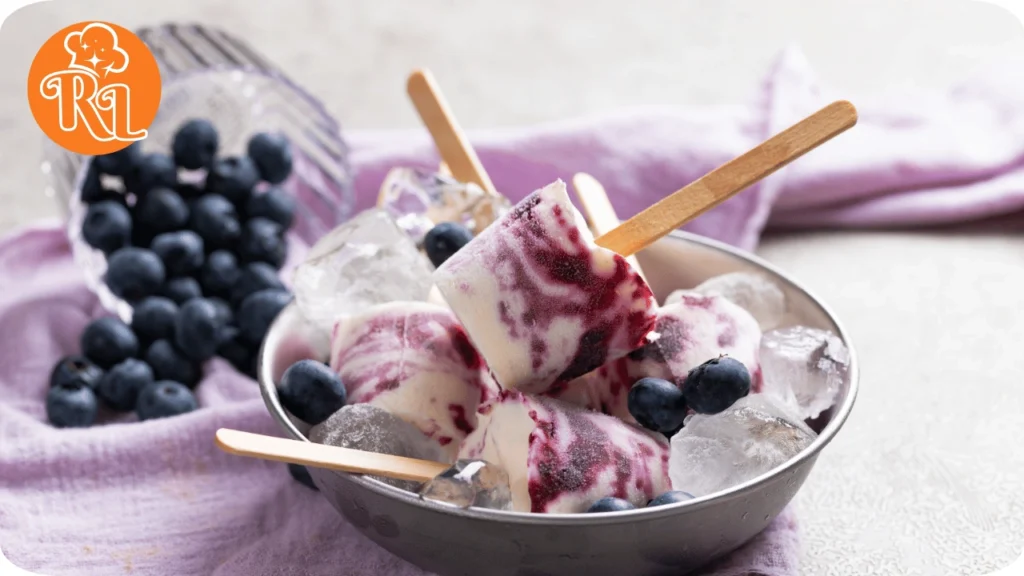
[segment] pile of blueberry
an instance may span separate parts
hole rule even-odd
[[[722,412],[751,391],[751,376],[744,364],[726,355],[708,361],[692,369],[687,375],[681,386],[660,378],[643,378],[637,381],[630,390],[628,398],[628,407],[631,414],[642,427],[672,437],[684,427],[684,420],[689,413],[714,414]],[[592,504],[588,512],[609,512],[630,510],[636,507],[628,501],[613,497],[605,497]],[[648,503],[647,507],[658,506],[684,501],[694,498],[689,493],[681,491],[670,491],[656,497]]]
[[[172,154],[142,153],[138,143],[111,154],[94,158],[81,188],[81,200],[88,206],[82,225],[82,239],[106,255],[107,269],[103,280],[112,293],[133,306],[131,326],[109,316],[90,323],[81,337],[82,354],[61,359],[53,370],[46,408],[51,423],[57,427],[88,426],[95,422],[100,404],[116,411],[135,411],[141,420],[184,413],[197,408],[192,390],[201,378],[201,364],[215,356],[223,357],[242,373],[254,376],[257,351],[273,319],[292,298],[277,274],[288,253],[284,235],[292,223],[296,207],[293,198],[277,186],[291,174],[293,154],[284,136],[260,132],[249,139],[246,156],[218,156],[219,134],[211,122],[197,118],[183,123],[173,137]]]

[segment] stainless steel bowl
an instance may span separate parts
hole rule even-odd
[[[821,451],[840,430],[855,403],[859,366],[848,337],[833,314],[817,299],[782,272],[751,255],[713,241],[685,233],[674,233],[639,254],[640,262],[659,301],[676,288],[691,288],[713,276],[736,271],[760,272],[775,280],[785,291],[788,301],[787,324],[800,324],[834,331],[851,349],[851,365],[835,406],[812,424],[821,434],[811,446],[781,467],[732,489],[683,503],[649,509],[606,514],[543,515],[474,509],[466,510],[421,500],[417,496],[363,477],[311,468],[312,477],[330,503],[366,536],[389,551],[425,569],[446,576],[532,576],[681,574],[733,551],[763,530],[799,490]],[[280,314],[267,336],[260,358],[259,381],[268,408],[287,436],[305,441],[304,427],[287,414],[278,401],[274,382],[291,363],[305,357],[326,358],[327,344],[306,331],[293,305]]]

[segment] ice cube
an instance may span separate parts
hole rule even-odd
[[[848,368],[849,352],[840,339],[829,331],[800,326],[771,330],[763,334],[760,349],[760,358],[764,383],[762,390],[787,404],[801,419],[814,419],[833,405]]]
[[[475,235],[502,216],[511,208],[511,204],[504,196],[488,194],[475,183],[461,183],[447,175],[427,172],[410,168],[395,168],[387,175],[381,188],[378,205],[394,218],[398,226],[419,246],[424,236],[435,224],[443,222],[457,222],[463,224]]]
[[[428,438],[416,427],[380,408],[366,404],[353,404],[341,408],[326,420],[312,428],[309,435],[310,440],[323,444],[384,454],[435,461],[445,461],[440,446]],[[419,483],[415,482],[374,476],[376,479],[393,486],[413,492],[417,491]]]
[[[458,461],[450,468],[422,486],[419,492],[423,498],[455,504],[463,508],[476,507],[506,510],[512,510],[512,500],[508,475],[500,466],[481,460],[463,459]]]
[[[742,272],[735,272],[714,277],[697,286],[693,291],[706,295],[720,295],[748,311],[758,322],[762,331],[774,329],[782,324],[786,310],[786,301],[784,293],[778,285],[761,275]]]
[[[295,269],[293,285],[297,304],[307,320],[322,331],[330,332],[338,319],[376,304],[394,301],[425,301],[433,284],[431,277],[432,267],[412,242],[383,210],[371,209],[361,213],[351,220],[337,227],[317,242],[310,250],[305,261]]]
[[[816,434],[783,406],[764,394],[754,394],[743,398],[721,413],[713,415],[694,414],[688,417],[684,428],[672,438],[669,466],[673,489],[686,491],[698,497],[724,490],[752,479],[783,464],[814,441]]]

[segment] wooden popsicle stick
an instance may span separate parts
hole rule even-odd
[[[452,174],[446,163],[443,161],[439,163],[438,169],[438,173],[445,176],[452,176]]]
[[[737,193],[769,175],[856,124],[857,114],[855,107],[847,101],[837,101],[830,104],[740,156],[717,168],[699,179],[659,201],[596,240],[597,244],[625,256],[634,254]]]
[[[369,452],[281,438],[222,428],[216,432],[216,444],[221,450],[235,455],[329,469],[352,473],[367,474],[421,482],[429,481],[451,466],[443,463]]]
[[[456,121],[438,86],[430,72],[426,70],[417,70],[411,73],[407,81],[407,92],[433,139],[442,159],[447,166],[454,178],[462,182],[474,182],[489,194],[497,194],[494,186],[471,145]]]
[[[620,221],[611,204],[604,187],[592,176],[586,173],[576,173],[572,179],[573,187],[587,217],[596,236],[604,235],[620,225]],[[642,278],[646,279],[638,262],[633,255],[626,258]]]

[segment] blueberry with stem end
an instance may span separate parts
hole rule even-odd
[[[160,380],[147,385],[139,394],[135,409],[137,415],[140,421],[176,416],[193,411],[198,408],[198,403],[191,390],[181,383],[167,380]]]
[[[154,342],[149,347],[144,356],[146,363],[150,365],[154,372],[155,380],[171,380],[179,382],[193,388],[200,380],[200,372],[198,366],[189,358],[174,346],[171,340],[163,339]]]
[[[55,387],[67,383],[77,383],[95,389],[103,374],[103,370],[85,357],[80,355],[70,355],[62,358],[56,363],[51,372],[49,380],[50,387]]]
[[[139,302],[133,309],[131,328],[142,343],[147,346],[156,340],[173,338],[174,328],[179,311],[178,305],[170,299],[162,296],[151,296]]]
[[[749,393],[751,388],[751,376],[745,365],[741,362],[728,356],[723,356],[710,360],[690,370],[682,386],[682,391],[686,404],[694,411],[701,414],[717,414],[732,406],[735,402]]]
[[[46,412],[49,422],[54,426],[60,428],[86,427],[90,426],[95,422],[98,411],[98,402],[93,389],[79,382],[66,382],[49,389],[46,398]]]
[[[459,250],[473,239],[472,233],[462,225],[451,222],[443,222],[433,227],[424,238],[424,248],[430,260],[436,267],[441,265]]]
[[[138,301],[157,292],[165,280],[166,274],[162,260],[153,252],[147,249],[134,247],[125,247],[111,254],[107,261],[107,270],[104,276],[104,280],[111,292],[117,296],[131,303]]]
[[[635,383],[629,392],[627,400],[628,410],[642,427],[671,436],[681,428],[687,413],[687,407],[682,393],[678,387],[667,380],[656,378],[642,378]]]
[[[284,407],[294,416],[311,425],[319,424],[345,405],[346,399],[346,390],[339,376],[326,365],[315,360],[305,359],[295,363],[285,370],[277,387],[279,399]]]
[[[114,201],[108,200],[90,205],[83,220],[81,229],[82,237],[90,246],[108,254],[131,244],[133,220],[128,210],[123,204]]]
[[[136,336],[126,324],[116,317],[102,317],[91,322],[87,325],[80,338],[80,344],[83,354],[100,368],[107,369],[129,358],[135,357],[138,353],[138,341]]]
[[[288,141],[283,134],[273,133],[257,133],[250,140],[247,147],[248,156],[253,160],[258,169],[261,178],[272,184],[278,184],[286,180],[291,173],[293,165],[293,157],[291,148]]]
[[[138,359],[130,358],[114,366],[104,374],[96,390],[98,397],[110,408],[117,411],[128,411],[134,408],[139,394],[143,388],[154,381],[154,374],[149,365]]]
[[[174,159],[178,166],[191,170],[210,167],[214,161],[219,144],[219,133],[212,123],[204,119],[190,119],[182,124],[173,136],[172,149]]]

